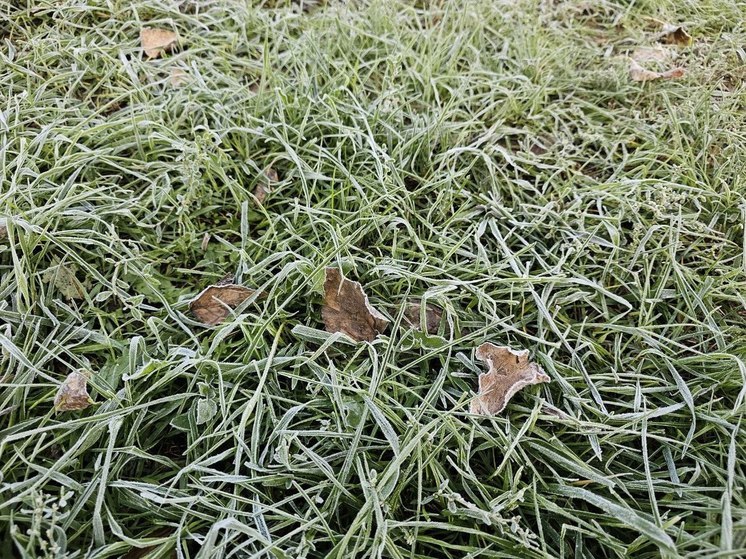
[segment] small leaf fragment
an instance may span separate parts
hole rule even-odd
[[[68,411],[81,410],[87,408],[91,403],[90,397],[87,390],[87,378],[90,373],[83,370],[70,373],[57,391],[54,401],[54,406],[57,411]]]
[[[166,52],[170,52],[175,45],[178,38],[176,33],[169,30],[157,28],[143,28],[140,33],[140,41],[145,54],[149,58],[157,58],[163,56]]]
[[[279,181],[278,172],[271,167],[267,167],[264,171],[257,184],[254,191],[254,195],[256,198],[259,205],[263,205],[264,202],[267,196],[272,192],[271,185]]]
[[[661,79],[665,80],[679,78],[685,75],[685,71],[684,68],[678,67],[662,72],[658,72],[645,69],[639,63],[633,59],[630,59],[630,65],[629,69],[630,77],[633,81],[643,82]]]
[[[175,67],[170,70],[169,75],[169,82],[172,88],[179,88],[187,84],[189,80],[189,74],[181,68]]]
[[[230,310],[234,309],[255,293],[255,290],[236,284],[229,283],[212,285],[206,288],[191,301],[190,305],[190,309],[195,316],[202,322],[207,325],[216,325],[220,323],[230,314]]]
[[[0,218],[0,241],[1,241],[7,238],[8,234],[7,229],[7,219],[5,218]]]
[[[692,37],[683,26],[670,24],[665,24],[657,39],[660,42],[667,44],[672,44],[680,46],[690,46],[693,41]]]
[[[322,315],[326,330],[331,333],[342,332],[356,341],[372,341],[387,327],[389,320],[371,305],[360,283],[343,278],[341,271],[336,268],[326,268],[324,289],[325,293]]]
[[[479,374],[479,392],[471,404],[471,413],[485,415],[495,415],[503,411],[511,397],[525,386],[548,382],[551,380],[539,365],[529,361],[528,356],[528,350],[517,351],[505,346],[496,346],[486,341],[476,349],[476,357],[488,365],[488,372]]]
[[[427,304],[425,308],[425,320],[426,322],[424,330],[422,327],[421,320],[421,303],[408,303],[404,312],[404,319],[407,324],[413,328],[420,330],[428,334],[433,335],[437,334],[442,319],[443,313],[442,309],[432,305]]]

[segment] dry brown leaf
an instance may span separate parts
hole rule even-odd
[[[184,70],[180,68],[175,67],[170,70],[169,77],[169,81],[171,86],[175,88],[181,87],[187,84],[189,80],[189,74]]]
[[[693,40],[692,38],[683,26],[669,24],[665,24],[662,30],[658,36],[658,41],[668,44],[674,44],[680,46],[688,46],[692,44]]]
[[[4,240],[8,236],[7,229],[7,220],[4,218],[0,218],[0,240]]]
[[[277,172],[271,167],[269,167],[264,170],[263,174],[255,188],[254,194],[260,206],[263,204],[266,198],[271,192],[271,184],[279,181],[279,177]]]
[[[57,263],[57,265],[45,271],[41,279],[47,283],[52,282],[62,295],[68,300],[85,299],[86,292],[89,286],[87,280],[81,284],[76,275],[76,267],[73,265],[68,265],[64,263]]]
[[[421,308],[421,303],[408,303],[404,312],[404,319],[407,324],[413,328],[425,331],[428,334],[433,335],[437,334],[439,328],[443,313],[442,309],[428,304],[425,309],[426,330],[422,329],[420,312]]]
[[[358,341],[373,341],[388,325],[389,320],[371,305],[360,283],[343,278],[341,271],[336,268],[326,268],[324,290],[324,304],[322,308],[322,317],[327,331],[332,333],[341,332]]]
[[[91,374],[87,371],[82,370],[77,372],[73,372],[68,375],[58,390],[54,400],[54,406],[57,411],[68,411],[81,410],[87,408],[91,403],[87,388],[87,377]]]
[[[663,62],[669,62],[674,59],[674,54],[667,48],[660,46],[656,46],[652,47],[640,47],[634,50],[631,55],[631,58],[638,63]]]
[[[175,32],[169,30],[157,28],[143,28],[140,33],[140,41],[145,54],[149,58],[157,58],[172,50],[176,43],[178,36]]]
[[[216,325],[222,322],[230,313],[230,309],[234,309],[255,293],[255,290],[239,285],[229,283],[212,285],[208,287],[195,297],[190,304],[190,309],[195,316],[202,322],[207,325]]]
[[[630,69],[629,67],[630,78],[634,81],[643,82],[661,79],[665,80],[679,78],[685,75],[685,71],[684,68],[678,67],[662,72],[657,72],[645,69],[638,62],[633,59],[630,59]]]
[[[517,351],[505,346],[496,346],[487,342],[477,348],[476,357],[488,364],[488,372],[479,374],[479,392],[471,404],[471,413],[486,415],[494,415],[500,413],[506,406],[511,397],[525,386],[547,382],[551,380],[538,364],[528,361],[529,350]]]
[[[270,167],[267,167],[264,171],[264,173],[267,178],[271,183],[274,182],[278,182],[279,180],[279,176],[277,172],[274,168]]]

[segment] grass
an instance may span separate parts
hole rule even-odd
[[[302,11],[285,2],[138,0],[21,0],[0,4],[0,217],[7,218],[7,237],[0,246],[0,556],[32,558],[384,557],[389,558],[734,558],[746,555],[746,436],[742,425],[746,408],[746,114],[744,2],[735,0],[545,1],[348,1]],[[521,391],[497,418],[468,414],[481,368],[474,347],[487,340],[529,350],[553,381]],[[323,268],[341,265],[393,322],[373,344],[352,344],[323,332],[320,309]],[[630,82],[623,54],[652,41],[663,22],[684,23],[695,43],[676,49],[688,74],[678,81]],[[188,312],[189,299],[227,274],[266,293],[216,328],[201,327]],[[81,412],[54,412],[54,394],[70,370],[90,369],[89,389],[96,404]],[[444,308],[442,337],[424,338],[402,324],[402,302],[417,298]],[[137,36],[144,25],[178,31],[179,48],[160,59],[144,60]],[[269,165],[281,179],[261,207],[252,195]],[[171,84],[174,68],[187,83]]]

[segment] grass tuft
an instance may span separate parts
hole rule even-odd
[[[588,558],[739,557],[746,555],[746,361],[746,139],[743,2],[732,0],[615,2],[458,0],[448,1],[253,2],[152,0],[24,0],[0,4],[0,497],[0,556],[29,558],[186,557]],[[480,370],[473,349],[484,341],[528,349],[553,382],[521,391],[501,415],[486,419],[468,414]],[[353,344],[322,332],[321,297],[326,266],[342,266],[393,324],[372,344]],[[664,23],[684,24],[694,44],[676,48],[683,79],[642,84],[629,80],[627,56],[634,48],[651,44]],[[263,293],[215,328],[205,328],[188,312],[191,298],[227,275]],[[95,404],[82,411],[55,413],[54,395],[71,370],[92,370],[87,387]],[[421,300],[444,309],[443,339],[418,337],[403,321],[404,302]],[[143,26],[175,31],[177,48],[154,60],[143,56],[138,37]],[[269,167],[279,175],[261,206],[253,195]]]

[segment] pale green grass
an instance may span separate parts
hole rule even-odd
[[[746,3],[733,0],[596,2],[459,0],[437,2],[349,1],[302,12],[285,2],[134,0],[0,1],[0,217],[8,217],[8,236],[0,244],[0,557],[37,558],[171,557],[602,558],[743,557],[746,553],[746,439],[742,425],[746,408],[746,85]],[[520,392],[501,416],[485,420],[468,414],[479,369],[473,349],[484,340],[529,349],[553,382]],[[392,319],[392,327],[373,344],[350,344],[320,332],[321,278],[327,265],[341,265]],[[650,42],[662,22],[684,23],[696,40],[676,61],[689,72],[682,80],[641,84],[629,81],[623,54]],[[203,328],[188,313],[188,301],[204,287],[232,272],[240,282],[268,292],[216,329]],[[444,307],[443,340],[422,340],[401,323],[401,303],[415,296]],[[79,412],[54,413],[53,396],[69,370],[89,368],[94,406]],[[144,25],[179,31],[179,49],[161,60],[143,60],[137,35]],[[262,208],[251,195],[270,164],[282,179]],[[60,279],[72,269],[83,297],[73,300]],[[168,80],[174,67],[186,72],[188,84],[175,89]]]

